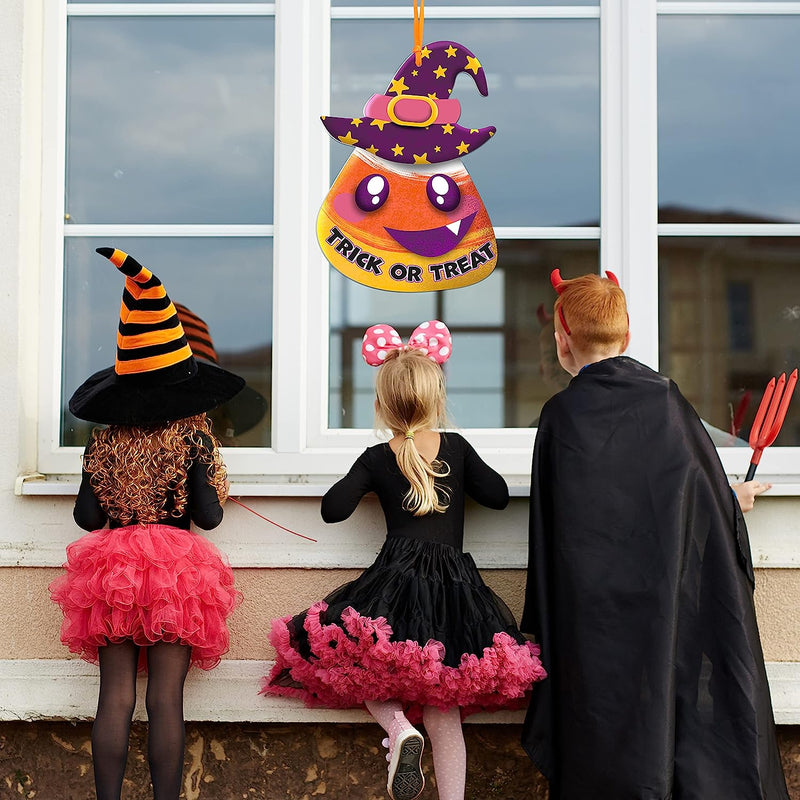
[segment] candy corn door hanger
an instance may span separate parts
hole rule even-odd
[[[328,261],[347,278],[372,287],[397,292],[433,291],[463,287],[484,279],[493,271],[497,260],[496,240],[488,212],[461,159],[489,140],[495,134],[495,127],[469,128],[459,125],[460,103],[451,96],[457,74],[468,73],[483,96],[488,94],[486,78],[480,62],[470,50],[452,41],[439,41],[418,48],[401,66],[384,94],[370,97],[360,117],[322,117],[323,123],[332,137],[354,149],[323,202],[317,221],[317,238]]]

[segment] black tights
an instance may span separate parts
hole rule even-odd
[[[183,715],[183,686],[190,662],[191,648],[177,643],[159,642],[147,648],[148,677],[146,703],[149,724],[148,735],[148,755],[154,800],[177,800],[180,790],[184,755],[185,735]],[[97,800],[119,800],[127,757],[131,720],[136,702],[136,677],[139,649],[131,640],[99,648],[100,672],[100,689],[97,713],[92,731],[93,762]]]

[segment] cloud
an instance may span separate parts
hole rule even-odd
[[[800,18],[792,16],[678,16],[659,19],[659,191],[661,204],[677,204],[714,209],[725,208],[799,221],[796,186],[800,178],[795,151],[800,122],[800,108],[789,99],[800,96],[800,76],[797,69],[797,43],[800,32]]]
[[[272,22],[241,19],[71,19],[70,23],[69,182],[70,213],[77,222],[270,222],[274,127]]]

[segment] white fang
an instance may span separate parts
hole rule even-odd
[[[456,220],[455,222],[445,225],[454,235],[458,235],[460,226],[461,220]]]

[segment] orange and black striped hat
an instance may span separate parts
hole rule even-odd
[[[182,325],[191,348],[194,355],[217,364],[220,362],[212,340],[209,329],[205,321],[184,305],[176,302],[174,306],[179,320]]]
[[[159,371],[162,377],[166,376],[165,370],[181,375],[191,368],[192,353],[176,311],[161,281],[148,269],[139,264],[134,258],[117,249],[102,248],[97,251],[106,257],[126,276],[120,311],[115,369],[117,375],[136,375]]]
[[[195,358],[176,310],[160,280],[148,269],[120,250],[104,246],[96,251],[106,257],[126,276],[120,312],[115,365],[93,375],[76,390],[69,402],[70,411],[78,418],[98,423],[132,425],[158,424],[209,411],[236,395],[244,385],[244,379],[212,363],[198,362]]]
[[[248,384],[241,391],[229,401],[211,414],[214,430],[219,432],[219,436],[236,437],[255,427],[264,417],[268,409],[268,403],[264,396]],[[204,359],[218,365],[219,360],[209,328],[204,320],[183,304],[174,302],[175,309],[186,335],[187,340],[195,356],[199,359]]]

